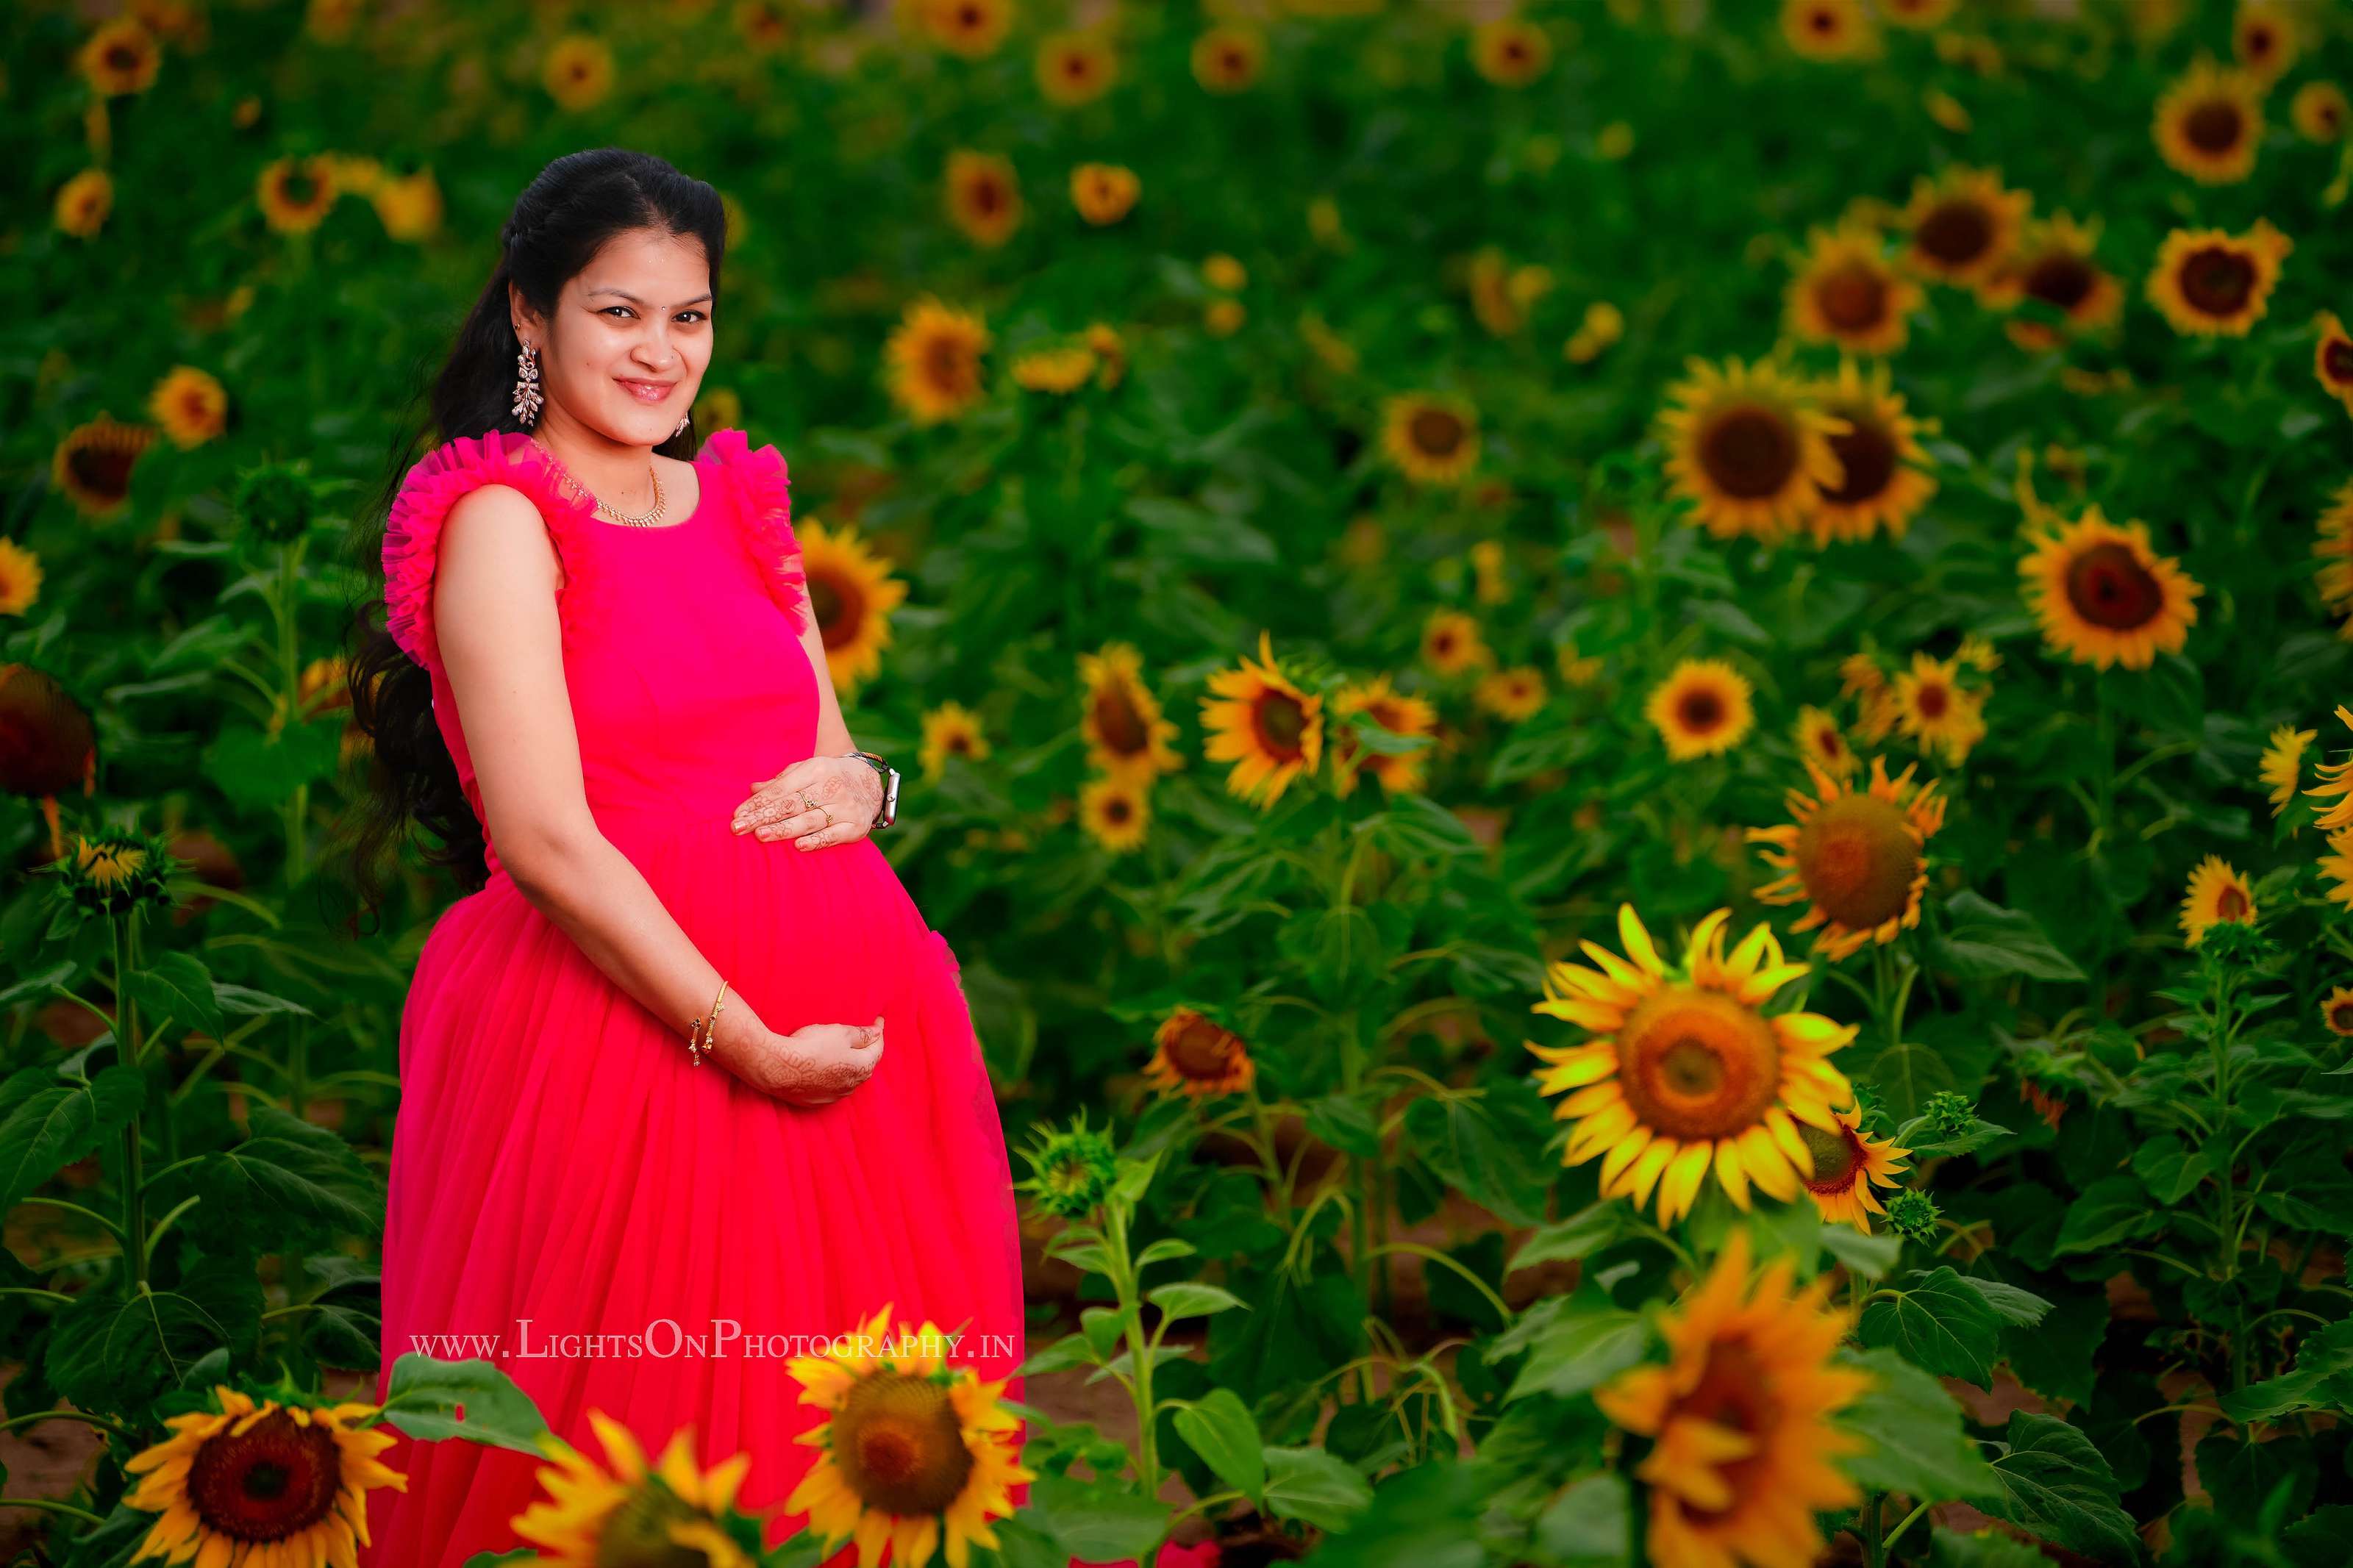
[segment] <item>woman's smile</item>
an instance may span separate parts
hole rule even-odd
[[[618,376],[616,380],[628,390],[642,404],[656,405],[665,400],[677,385],[677,382],[646,380]]]

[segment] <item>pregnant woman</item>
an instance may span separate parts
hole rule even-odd
[[[498,266],[431,391],[440,445],[406,472],[382,536],[386,624],[353,664],[353,703],[384,766],[379,831],[421,823],[473,890],[441,914],[420,951],[402,1021],[384,1268],[383,1398],[396,1361],[409,1351],[498,1363],[575,1448],[603,1457],[591,1409],[625,1425],[650,1453],[689,1425],[702,1466],[748,1454],[738,1505],[772,1510],[770,1544],[808,1521],[780,1507],[820,1452],[794,1439],[825,1417],[786,1366],[817,1337],[855,1332],[879,1310],[962,1336],[950,1361],[1006,1379],[1023,1357],[1017,1213],[1003,1133],[951,952],[916,909],[870,834],[890,824],[897,778],[855,745],[842,718],[801,573],[781,455],[725,429],[695,446],[687,414],[712,359],[725,221],[716,192],[657,158],[599,149],[553,162],[515,202]],[[522,1543],[510,1522],[538,1496],[540,1459],[502,1448],[404,1440],[382,1457],[408,1484],[372,1497],[370,1565],[438,1568]],[[892,1477],[860,1470],[835,1425],[839,1468],[914,1514],[947,1506],[974,1468],[928,1429],[869,1434]]]

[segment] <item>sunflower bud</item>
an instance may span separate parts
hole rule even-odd
[[[1938,1206],[1926,1194],[1908,1189],[1888,1199],[1886,1212],[1890,1226],[1909,1239],[1924,1244],[1934,1239],[1941,1215]]]
[[[1117,1177],[1118,1160],[1112,1143],[1102,1131],[1086,1128],[1083,1110],[1069,1129],[1046,1131],[1036,1147],[1021,1151],[1032,1167],[1033,1176],[1017,1185],[1033,1195],[1039,1207],[1056,1216],[1073,1219],[1088,1217],[1108,1196]]]
[[[307,475],[290,464],[269,464],[242,472],[234,497],[234,510],[245,526],[262,538],[280,542],[297,540],[308,530],[315,495]]]
[[[56,877],[55,897],[85,914],[121,915],[144,905],[160,910],[170,908],[174,901],[166,886],[167,879],[182,867],[163,838],[117,827],[105,827],[88,835],[77,835],[71,851],[41,869]]]

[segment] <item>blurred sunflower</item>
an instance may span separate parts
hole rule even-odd
[[[630,1431],[600,1409],[591,1407],[587,1417],[605,1450],[609,1470],[552,1433],[540,1440],[554,1464],[536,1472],[545,1494],[509,1521],[520,1539],[543,1550],[536,1562],[586,1568],[619,1562],[675,1563],[698,1568],[754,1568],[754,1558],[730,1538],[723,1525],[752,1457],[742,1452],[704,1473],[694,1461],[691,1426],[675,1430],[659,1458],[650,1465]]]
[[[2326,853],[2317,858],[2316,868],[2324,881],[2336,884],[2323,889],[2327,900],[2344,904],[2353,912],[2353,828],[2340,828],[2327,835]]]
[[[1248,1091],[1255,1079],[1255,1064],[1246,1042],[1238,1035],[1190,1007],[1176,1006],[1157,1027],[1155,1036],[1155,1051],[1143,1070],[1146,1081],[1164,1092],[1183,1094],[1197,1100]]]
[[[90,238],[102,227],[111,210],[113,187],[111,178],[103,169],[85,169],[69,177],[59,189],[53,206],[53,222],[60,232],[79,238]]]
[[[271,229],[283,233],[302,233],[315,229],[332,208],[336,197],[330,159],[315,155],[305,157],[280,157],[265,165],[257,179],[257,200],[265,221]]]
[[[1909,239],[1903,257],[1913,268],[1951,285],[1978,289],[1992,277],[2018,244],[2032,201],[2030,193],[2005,189],[1998,172],[1951,165],[1933,180],[1919,176],[1899,222]]]
[[[0,614],[22,615],[37,602],[44,575],[37,555],[11,540],[0,537]]]
[[[1082,342],[1041,348],[1017,356],[1010,372],[1018,385],[1031,391],[1067,396],[1092,379],[1097,363],[1092,351]]]
[[[2268,299],[2293,242],[2260,216],[2246,235],[2234,237],[2219,229],[2175,230],[2166,238],[2147,285],[2147,296],[2179,334],[2242,336],[2266,311]]]
[[[96,418],[71,430],[52,453],[51,481],[86,516],[95,518],[114,514],[128,500],[133,467],[158,434],[151,426],[121,424],[102,411]]]
[[[181,364],[165,375],[151,392],[148,407],[164,434],[181,449],[191,448],[223,434],[227,426],[227,395],[220,382],[206,371]]]
[[[2199,947],[2208,928],[2219,922],[2255,923],[2258,912],[2250,888],[2242,875],[2219,857],[2209,853],[2192,871],[2180,908],[2179,921],[2187,947]]]
[[[2286,7],[2268,0],[2241,0],[2232,25],[2233,55],[2250,76],[2266,88],[2280,78],[2292,66],[2301,49],[2294,18]]]
[[[396,240],[414,243],[429,237],[439,229],[444,214],[444,202],[435,177],[429,169],[385,179],[370,198],[387,237]]]
[[[1556,666],[1564,682],[1573,687],[1582,687],[1592,683],[1599,675],[1603,662],[1599,656],[1582,655],[1577,651],[1574,639],[1561,641],[1556,650]]]
[[[1784,795],[1791,822],[1746,831],[1746,841],[1767,846],[1762,858],[1785,875],[1756,890],[1759,901],[1778,906],[1810,900],[1810,908],[1790,929],[1793,933],[1821,928],[1812,948],[1830,962],[1841,961],[1871,943],[1891,944],[1902,930],[1918,926],[1927,879],[1926,844],[1943,826],[1946,803],[1935,780],[1915,786],[1913,763],[1891,781],[1883,757],[1874,756],[1867,785],[1860,790],[1804,757],[1815,795],[1793,788]]]
[[[1417,392],[1393,395],[1385,400],[1381,442],[1384,452],[1409,479],[1421,484],[1451,484],[1460,481],[1475,464],[1481,448],[1477,410],[1468,400],[1451,394]]]
[[[1322,695],[1305,692],[1283,672],[1271,653],[1270,633],[1261,630],[1259,662],[1243,656],[1239,669],[1216,672],[1208,679],[1211,696],[1201,700],[1201,721],[1205,733],[1204,755],[1208,760],[1235,763],[1227,781],[1229,794],[1271,808],[1294,779],[1315,769],[1321,753],[1324,724]]]
[[[1480,623],[1468,613],[1448,609],[1434,610],[1424,626],[1420,647],[1421,658],[1439,673],[1451,676],[1493,664],[1493,655],[1484,643]]]
[[[1353,725],[1344,721],[1360,711],[1388,734],[1402,737],[1436,737],[1439,721],[1436,709],[1424,698],[1393,690],[1390,677],[1385,673],[1342,687],[1334,694],[1331,749],[1335,795],[1345,797],[1354,792],[1359,773],[1369,773],[1377,780],[1386,794],[1413,793],[1426,787],[1426,764],[1432,747],[1426,745],[1404,753],[1377,752],[1358,744]]]
[[[1104,774],[1089,780],[1080,790],[1078,805],[1081,826],[1103,847],[1114,854],[1127,853],[1142,847],[1147,837],[1150,820],[1148,784],[1145,779]]]
[[[1837,229],[1816,227],[1785,299],[1789,329],[1805,341],[1836,343],[1848,350],[1867,354],[1885,354],[1900,350],[1906,339],[1908,316],[1922,304],[1922,290],[1886,262],[1878,235],[1867,229],[1852,226]]]
[[[1229,337],[1238,331],[1246,320],[1247,312],[1241,302],[1231,299],[1217,299],[1208,302],[1203,310],[1203,327],[1211,336],[1220,338]]]
[[[1869,1215],[1885,1213],[1872,1186],[1895,1186],[1909,1149],[1859,1133],[1860,1115],[1856,1110],[1834,1112],[1839,1127],[1832,1132],[1802,1122],[1798,1129],[1812,1157],[1813,1173],[1804,1180],[1808,1194],[1825,1223],[1851,1225],[1861,1233],[1870,1235]]]
[[[2236,183],[2252,173],[2263,130],[2263,83],[2245,70],[2224,68],[2201,55],[2158,99],[2152,132],[2162,157],[2176,170],[2205,184]]]
[[[1470,47],[1471,61],[1482,78],[1499,86],[1522,87],[1544,75],[1551,60],[1551,42],[1539,26],[1519,16],[1504,16],[1479,24],[1472,31]]]
[[[1751,683],[1727,662],[1710,658],[1685,658],[1650,693],[1644,715],[1661,734],[1672,760],[1683,761],[1727,752],[1746,738],[1754,724]]]
[[[1809,704],[1803,707],[1792,732],[1798,754],[1834,778],[1848,778],[1860,765],[1861,760],[1846,742],[1835,716],[1820,708]]]
[[[1264,37],[1254,27],[1238,24],[1216,26],[1203,32],[1195,41],[1190,55],[1192,73],[1201,87],[1213,93],[1230,94],[1245,90],[1256,82],[1262,69],[1266,50]]]
[[[1099,321],[1089,324],[1083,339],[1097,358],[1099,384],[1107,390],[1116,386],[1124,376],[1127,362],[1124,342],[1118,331],[1106,323]]]
[[[1687,378],[1669,390],[1670,405],[1657,416],[1670,451],[1666,465],[1675,493],[1693,503],[1693,521],[1719,539],[1746,534],[1772,543],[1803,522],[1824,490],[1840,483],[1840,468],[1827,438],[1838,424],[1815,406],[1804,386],[1767,363],[1748,366],[1729,358],[1721,369],[1695,357],[1687,362]]]
[[[773,57],[792,42],[796,26],[796,14],[786,8],[786,0],[736,0],[730,11],[730,21],[735,34],[756,58]]]
[[[822,637],[832,680],[840,688],[852,687],[879,671],[882,649],[891,643],[890,616],[909,593],[905,582],[891,574],[890,563],[871,551],[853,524],[834,531],[812,518],[797,525],[808,601]]]
[[[1589,363],[1622,337],[1624,325],[1622,312],[1609,301],[1597,300],[1588,304],[1578,327],[1564,345],[1563,356],[1575,363]]]
[[[943,775],[949,756],[958,756],[974,763],[987,758],[991,750],[976,715],[959,702],[948,700],[922,714],[922,740],[918,756],[923,779],[934,783]]]
[[[968,58],[980,58],[993,52],[1004,40],[1013,21],[1013,0],[913,0],[922,26],[934,43]]]
[[[135,17],[121,16],[101,24],[82,45],[76,57],[77,67],[100,98],[143,92],[153,86],[160,68],[161,49],[153,33]]]
[[[1003,245],[1018,226],[1024,211],[1014,166],[1003,156],[960,148],[950,153],[944,176],[944,201],[947,216],[965,236],[981,246],[993,247]]]
[[[2281,816],[2297,791],[2301,778],[2301,761],[2304,751],[2316,736],[2316,731],[2297,730],[2288,723],[2274,727],[2259,763],[2259,778],[2269,789],[2274,819]],[[2301,826],[2291,825],[2292,835]]]
[[[1957,659],[1939,661],[1924,651],[1914,652],[1911,668],[1897,672],[1891,688],[1899,732],[1915,742],[1922,752],[1942,752],[1947,765],[1957,767],[1987,730],[1981,715],[1985,693],[1966,689],[1960,682]]]
[[[2330,1031],[2341,1037],[2353,1037],[2353,986],[2338,985],[2324,1000],[2321,1006],[2322,1020]]]
[[[1181,768],[1184,761],[1170,744],[1178,732],[1175,723],[1163,718],[1160,704],[1141,676],[1141,656],[1133,645],[1117,641],[1106,644],[1098,653],[1079,655],[1078,668],[1087,703],[1081,727],[1091,764],[1112,775],[1131,778],[1142,784]]]
[[[2332,81],[2317,80],[2306,83],[2297,89],[2290,103],[2290,120],[2296,132],[2309,141],[2323,143],[2335,142],[2343,137],[2348,119],[2353,117],[2353,108],[2349,108],[2344,90]]]
[[[1566,1093],[1553,1115],[1570,1123],[1562,1158],[1567,1167],[1601,1156],[1600,1195],[1630,1195],[1638,1211],[1657,1193],[1659,1223],[1668,1226],[1689,1211],[1710,1172],[1737,1207],[1749,1208],[1751,1184],[1783,1201],[1794,1201],[1813,1167],[1800,1125],[1835,1132],[1834,1109],[1852,1102],[1852,1089],[1827,1058],[1853,1038],[1858,1027],[1809,1012],[1760,1010],[1783,985],[1810,973],[1810,965],[1786,962],[1769,926],[1759,922],[1727,957],[1722,948],[1730,910],[1719,908],[1697,922],[1681,963],[1669,967],[1630,904],[1620,904],[1617,923],[1628,963],[1588,939],[1578,944],[1598,968],[1556,962],[1547,967],[1545,999],[1531,1009],[1577,1025],[1594,1037],[1575,1047],[1525,1046],[1549,1066],[1535,1075],[1540,1093]]]
[[[1779,22],[1784,37],[1795,52],[1812,60],[1854,59],[1872,52],[1877,42],[1871,17],[1860,0],[1783,0]]]
[[[1072,204],[1084,221],[1099,227],[1121,221],[1133,208],[1140,192],[1140,181],[1132,170],[1117,165],[1090,163],[1075,166],[1070,178]]]
[[[2302,793],[2318,798],[2343,797],[2316,817],[2316,826],[2334,834],[2353,825],[2353,757],[2343,762],[2317,763],[2316,771],[2324,783]],[[2349,728],[2353,728],[2353,710],[2340,703],[2335,710],[2336,717]]]
[[[1036,79],[1044,97],[1055,103],[1068,108],[1092,101],[1108,90],[1116,78],[1116,58],[1107,39],[1095,32],[1065,32],[1050,35],[1039,44],[1035,61]]]
[[[608,96],[616,79],[616,68],[610,47],[600,38],[583,33],[570,33],[556,38],[548,49],[542,65],[542,85],[560,108],[575,112],[594,107]]]
[[[2065,320],[2058,328],[2035,320],[2015,319],[2005,324],[2011,340],[2027,350],[2054,347],[2063,331],[2079,333],[2095,331],[2115,321],[2122,310],[2123,297],[2119,283],[2096,262],[2097,224],[2081,225],[2063,212],[2030,225],[2012,256],[1988,281],[1982,295],[1992,308],[2009,310],[2030,299],[2060,312]]]
[[[2094,505],[2075,522],[2025,531],[2034,546],[2020,563],[2022,593],[2040,622],[2046,643],[2055,651],[2104,670],[2119,662],[2128,668],[2148,668],[2158,651],[2179,652],[2198,615],[2192,600],[2204,591],[2171,557],[2158,557],[2151,550],[2147,526],[2137,520],[2117,528]]]
[[[95,729],[90,714],[51,675],[22,663],[0,663],[0,793],[33,799],[50,798],[77,791],[94,792],[96,757]],[[52,839],[54,853],[63,853]]]
[[[1248,270],[1239,259],[1225,252],[1215,252],[1203,258],[1200,268],[1201,279],[1211,288],[1228,292],[1240,292],[1248,286]]]
[[[2321,385],[2345,406],[2348,414],[2353,414],[2353,339],[2334,311],[2320,311],[2316,320],[2317,337],[2313,363],[2315,374]]]
[[[1842,362],[1837,379],[1815,384],[1816,406],[1846,427],[1825,437],[1841,475],[1837,483],[1820,487],[1819,500],[1805,522],[1817,543],[1866,541],[1883,527],[1893,538],[1903,538],[1910,521],[1937,491],[1937,479],[1923,469],[1929,458],[1916,437],[1924,426],[1906,414],[1904,399],[1892,392],[1886,364],[1874,364],[1867,378],[1851,360]]]
[[[1971,632],[1963,635],[1957,647],[1956,658],[1962,663],[1985,673],[1989,673],[1999,668],[2002,662],[2001,657],[1989,639],[1978,633]]]
[[[1473,689],[1473,701],[1483,710],[1507,721],[1517,722],[1531,717],[1542,709],[1547,694],[1542,674],[1531,666],[1517,666],[1487,673]]]
[[[2353,641],[2353,481],[2347,481],[2335,491],[2331,502],[2317,520],[2314,554],[2321,562],[2316,572],[2316,584],[2325,607],[2332,613],[2348,616],[2338,627],[2339,637]]]
[[[1648,1489],[1648,1560],[1659,1568],[1789,1568],[1812,1563],[1826,1551],[1815,1514],[1850,1508],[1862,1494],[1834,1461],[1867,1445],[1835,1423],[1835,1415],[1873,1387],[1871,1373],[1832,1363],[1851,1320],[1826,1303],[1834,1278],[1826,1271],[1799,1291],[1789,1255],[1775,1258],[1751,1287],[1752,1247],[1746,1229],[1735,1228],[1707,1278],[1660,1324],[1672,1358],[1666,1366],[1639,1365],[1597,1388],[1594,1402],[1616,1426],[1653,1440],[1633,1473]]]
[[[929,425],[956,416],[980,402],[985,392],[978,361],[992,339],[978,314],[952,309],[928,294],[912,302],[886,345],[892,397],[918,425]]]
[[[160,1513],[133,1557],[165,1556],[172,1562],[301,1565],[352,1563],[359,1545],[367,1544],[366,1493],[380,1487],[406,1491],[406,1477],[384,1466],[375,1457],[399,1440],[396,1432],[349,1425],[375,1414],[376,1406],[354,1403],[321,1406],[260,1400],[223,1384],[213,1386],[216,1410],[198,1410],[165,1419],[173,1436],[132,1457],[122,1468],[140,1480],[123,1501],[132,1509]]]
[[[896,1568],[926,1563],[939,1548],[950,1568],[969,1568],[972,1545],[997,1546],[989,1521],[1011,1513],[1010,1487],[1037,1478],[1020,1464],[1010,1433],[1018,1432],[1018,1418],[998,1403],[1006,1381],[981,1383],[970,1368],[947,1368],[942,1352],[948,1341],[932,1322],[891,1340],[888,1303],[855,1332],[838,1342],[856,1347],[846,1352],[793,1359],[786,1369],[804,1385],[801,1401],[827,1408],[828,1417],[795,1440],[819,1447],[819,1455],[784,1504],[786,1511],[808,1510],[809,1528],[824,1539],[828,1555],[846,1537],[856,1539],[860,1568],[877,1568],[886,1549]]]

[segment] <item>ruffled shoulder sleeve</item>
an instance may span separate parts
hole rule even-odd
[[[591,504],[525,432],[490,431],[480,437],[457,437],[427,453],[408,472],[390,509],[382,549],[388,631],[408,657],[431,668],[439,664],[432,612],[433,581],[441,528],[460,496],[487,484],[507,484],[533,499],[556,544],[565,579],[559,599],[567,645],[583,621],[583,609],[593,575],[593,561],[582,537]]]
[[[738,428],[712,432],[701,449],[726,472],[737,493],[737,531],[769,595],[788,617],[797,637],[807,628],[808,601],[800,545],[792,527],[788,467],[774,444],[751,450],[746,434]]]

